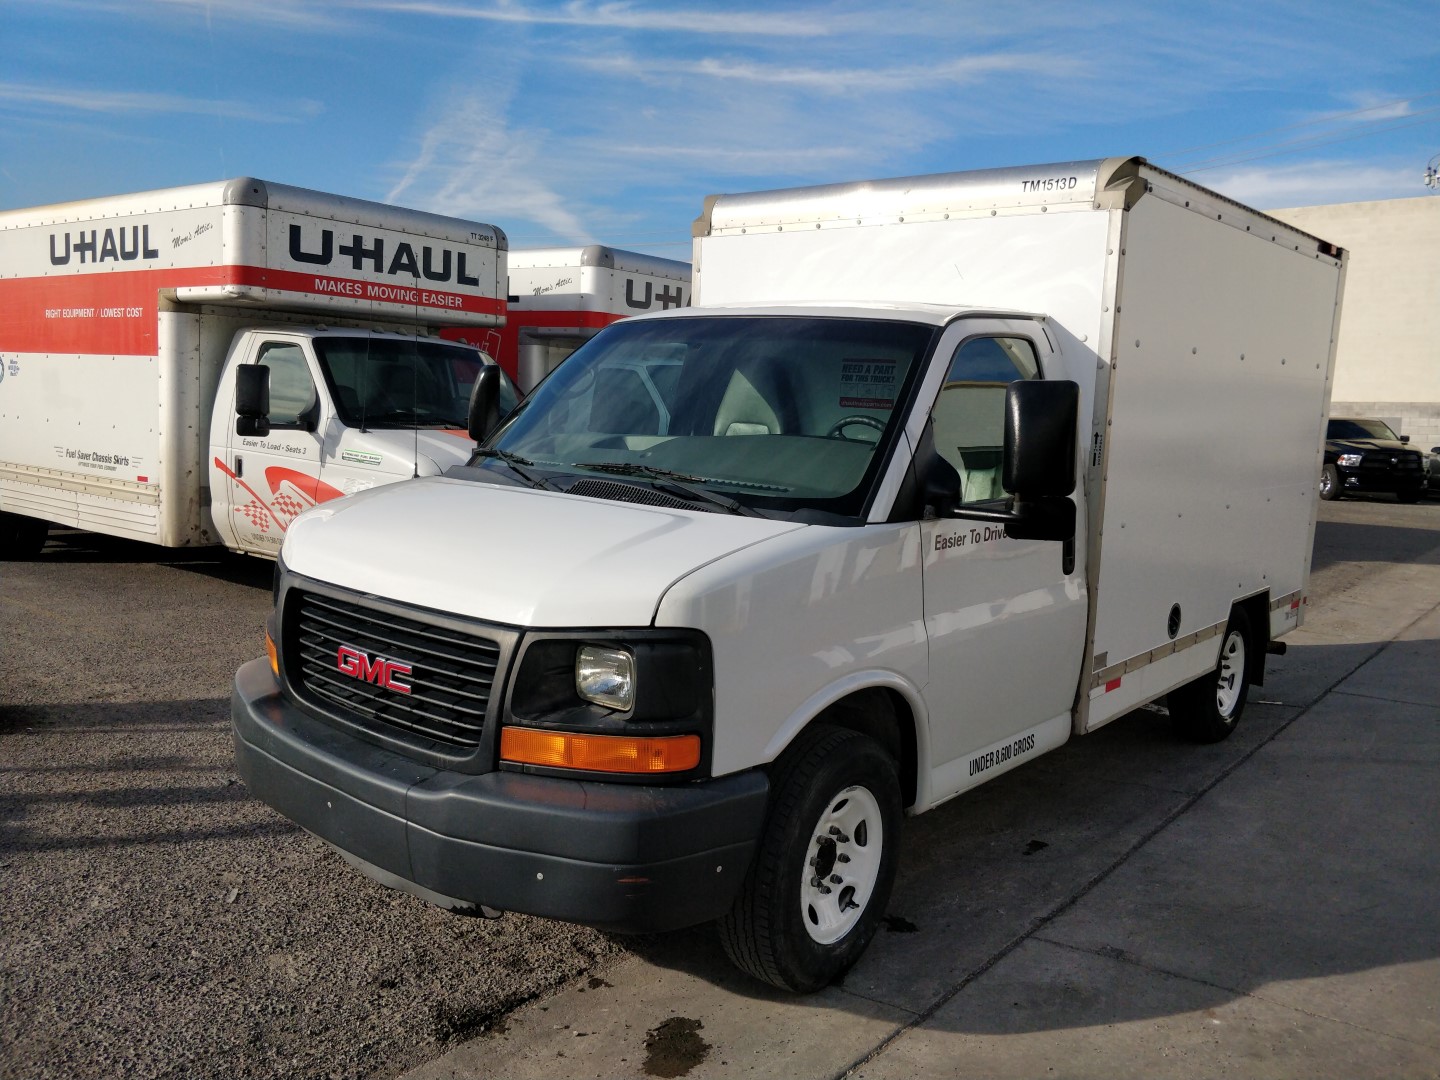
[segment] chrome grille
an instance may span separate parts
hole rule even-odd
[[[291,596],[293,648],[287,651],[287,673],[300,691],[310,693],[364,727],[409,733],[457,747],[478,747],[501,650],[498,642],[475,634],[316,593],[299,591]],[[395,682],[409,691],[385,685]]]
[[[1362,457],[1360,468],[1368,471],[1418,473],[1421,469],[1421,455],[1412,451],[1397,452],[1391,451],[1369,451]]]

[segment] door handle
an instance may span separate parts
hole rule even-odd
[[[243,459],[240,455],[236,455],[234,459],[234,475],[238,478],[243,477]]]

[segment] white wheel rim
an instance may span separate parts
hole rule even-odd
[[[1330,475],[1327,473],[1322,473],[1321,482],[1321,491],[1328,494],[1332,487],[1332,481]]]
[[[872,792],[861,786],[851,786],[834,795],[814,826],[802,870],[800,895],[801,917],[811,940],[826,946],[840,940],[860,921],[870,901],[879,873],[885,839],[880,807]]]
[[[1238,703],[1243,684],[1245,661],[1245,645],[1243,637],[1238,631],[1232,631],[1225,639],[1221,652],[1217,686],[1217,709],[1222,718],[1229,719]]]

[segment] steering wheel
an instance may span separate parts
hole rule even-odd
[[[883,432],[886,426],[884,421],[871,416],[859,414],[853,414],[842,417],[833,424],[826,433],[827,438],[849,439],[843,434],[844,428],[857,425],[867,427],[879,432]]]

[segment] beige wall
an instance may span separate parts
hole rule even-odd
[[[1414,198],[1270,210],[1269,214],[1346,249],[1349,255],[1333,392],[1334,412],[1364,413],[1399,421],[1399,429],[1425,448],[1440,442],[1440,194]]]

